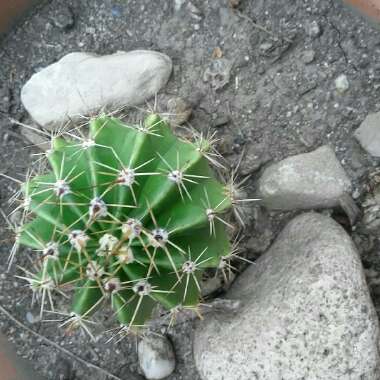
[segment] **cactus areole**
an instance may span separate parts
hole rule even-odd
[[[217,180],[210,164],[214,157],[208,139],[199,138],[192,142],[183,140],[175,136],[166,122],[157,115],[151,113],[141,125],[128,125],[114,117],[100,116],[90,121],[88,136],[72,133],[53,139],[51,148],[46,154],[51,170],[29,179],[23,187],[24,198],[23,205],[26,222],[18,233],[17,242],[36,251],[39,270],[36,274],[25,270],[25,277],[36,296],[40,298],[43,312],[44,306],[54,308],[54,295],[74,292],[70,314],[64,320],[63,325],[85,327],[92,315],[102,308],[110,307],[110,315],[115,315],[124,330],[146,325],[156,304],[160,304],[169,311],[176,312],[182,308],[197,308],[200,301],[200,279],[205,268],[220,268],[232,250],[226,232],[227,223],[223,217],[233,203],[231,192]]]

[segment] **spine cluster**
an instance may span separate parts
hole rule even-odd
[[[20,206],[24,211],[25,224],[17,232],[16,243],[30,247],[35,251],[34,262],[39,269],[36,274],[25,268],[22,278],[28,281],[35,297],[41,300],[41,315],[47,306],[54,311],[54,299],[57,293],[67,297],[73,292],[71,311],[61,324],[70,328],[80,326],[90,334],[91,316],[103,307],[111,307],[121,326],[118,333],[144,326],[158,302],[173,315],[183,308],[196,310],[200,300],[200,280],[205,268],[216,268],[226,274],[232,267],[229,261],[236,256],[235,246],[230,244],[226,228],[233,227],[226,216],[231,207],[238,213],[238,192],[231,181],[227,186],[219,182],[210,166],[221,166],[213,146],[213,137],[195,136],[194,141],[184,141],[175,136],[166,122],[156,115],[149,115],[142,125],[129,125],[113,117],[100,116],[90,121],[88,135],[84,137],[79,130],[54,139],[52,147],[46,154],[51,170],[29,179],[23,186],[24,198]]]

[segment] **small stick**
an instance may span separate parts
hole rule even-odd
[[[2,313],[17,325],[31,334],[36,337],[39,338],[47,344],[52,346],[58,350],[62,352],[69,357],[79,362],[89,368],[94,369],[102,373],[108,377],[115,380],[122,380],[121,378],[96,365],[86,361],[75,354],[64,348],[42,335],[31,329],[25,325],[20,321],[14,317],[0,304],[0,312]],[[129,377],[129,379],[134,380],[138,380],[138,377],[133,378]],[[131,372],[129,375],[132,376]]]
[[[249,17],[245,15],[238,11],[235,11],[235,12],[238,16],[239,17],[244,19],[250,22],[255,28],[264,32],[269,35],[272,39],[276,39],[279,38],[284,40],[288,42],[288,43],[292,43],[294,42],[290,39],[282,36],[277,36],[272,32],[261,25],[260,25],[255,22]]]

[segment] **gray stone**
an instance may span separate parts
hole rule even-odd
[[[351,191],[351,183],[344,170],[337,159],[333,150],[328,146],[322,146],[314,151],[289,157],[277,163],[272,165],[265,170],[259,181],[259,196],[266,207],[270,209],[286,210],[301,209],[324,208],[334,207],[339,205],[339,198],[344,194]]]
[[[309,64],[313,62],[315,58],[315,51],[313,50],[307,50],[303,52],[301,56],[302,61],[306,64]]]
[[[177,11],[178,12],[186,2],[186,0],[176,0],[174,1],[174,5],[175,11]]]
[[[314,21],[311,22],[306,24],[305,30],[308,35],[313,38],[319,37],[322,33],[322,31],[318,22],[314,20]]]
[[[349,88],[349,83],[346,75],[342,74],[335,79],[335,85],[338,92],[342,94],[348,90]]]
[[[26,314],[26,320],[29,322],[27,323],[33,324],[34,322],[34,316],[29,310]]]
[[[212,125],[215,128],[223,127],[224,126],[230,122],[230,118],[229,115],[222,114],[220,115],[214,114],[215,118],[213,118]]]
[[[28,323],[32,324],[40,322],[41,320],[40,316],[36,315],[38,316],[32,315],[34,314],[29,311],[27,312],[25,317],[28,322]]]
[[[11,92],[8,86],[2,85],[4,86],[0,87],[0,112],[8,113],[10,111],[11,101]]]
[[[170,98],[167,104],[167,105],[169,116],[169,120],[175,124],[176,125],[180,125],[186,123],[189,119],[191,115],[192,111],[192,105],[186,100],[182,98],[178,97],[174,98]]]
[[[172,345],[166,337],[155,334],[145,335],[139,343],[138,348],[139,363],[146,379],[153,380],[163,379],[171,374],[175,368],[175,357]]]
[[[269,51],[273,48],[273,44],[270,42],[266,42],[261,44],[260,45],[259,47],[260,51],[264,52],[268,52]]]
[[[252,173],[256,171],[269,161],[272,159],[269,153],[266,145],[262,143],[256,143],[252,144],[248,143],[247,145],[246,152],[241,163],[240,168],[240,173],[243,175],[247,175]]]
[[[213,276],[202,281],[201,284],[202,293],[202,297],[204,297],[208,296],[217,291],[223,288],[223,284],[222,277],[220,276]]]
[[[241,309],[233,317],[217,313],[208,315],[204,321],[199,323],[195,332],[194,354],[197,367],[203,380],[301,380],[376,380],[380,379],[379,358],[379,329],[377,317],[369,295],[359,256],[353,243],[342,227],[328,217],[315,213],[308,213],[297,217],[285,228],[268,252],[261,257],[236,280],[228,296],[241,301]]]
[[[364,120],[354,134],[355,137],[363,148],[365,150],[370,154],[375,157],[380,157],[380,112],[376,112],[378,113],[369,114]]]
[[[229,83],[230,79],[232,66],[233,66],[231,61],[224,58],[212,60],[204,72],[203,77],[203,81],[211,84],[211,86],[217,90],[222,88]]]
[[[158,52],[137,50],[128,52],[118,52],[112,55],[98,56],[93,54],[77,52],[66,55],[62,59],[33,75],[29,81],[23,87],[21,93],[21,99],[25,107],[35,121],[43,127],[50,128],[61,125],[71,119],[77,119],[82,115],[86,115],[98,112],[104,108],[116,109],[121,107],[138,105],[154,95],[167,83],[172,69],[172,63],[169,57]]]
[[[74,14],[70,7],[63,7],[62,9],[56,10],[55,15],[53,19],[53,22],[55,26],[65,31],[67,31],[73,28],[75,24],[75,19]]]

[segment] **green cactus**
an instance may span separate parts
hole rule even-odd
[[[200,301],[200,279],[205,268],[225,268],[233,254],[225,226],[231,226],[221,215],[229,211],[235,200],[232,187],[223,185],[216,179],[209,162],[216,163],[211,141],[200,136],[192,142],[182,140],[175,136],[166,122],[157,115],[151,113],[143,124],[136,126],[128,125],[114,117],[100,116],[89,121],[89,137],[73,132],[52,140],[52,148],[45,154],[53,171],[31,178],[24,186],[24,208],[28,213],[27,221],[18,233],[17,242],[37,251],[40,270],[35,275],[25,269],[25,277],[35,294],[41,298],[41,314],[46,303],[54,310],[54,293],[66,294],[67,290],[74,289],[72,313],[62,324],[72,327],[79,326],[86,328],[90,315],[109,303],[121,326],[126,329],[145,325],[157,303],[173,312],[181,308],[195,309]]]

